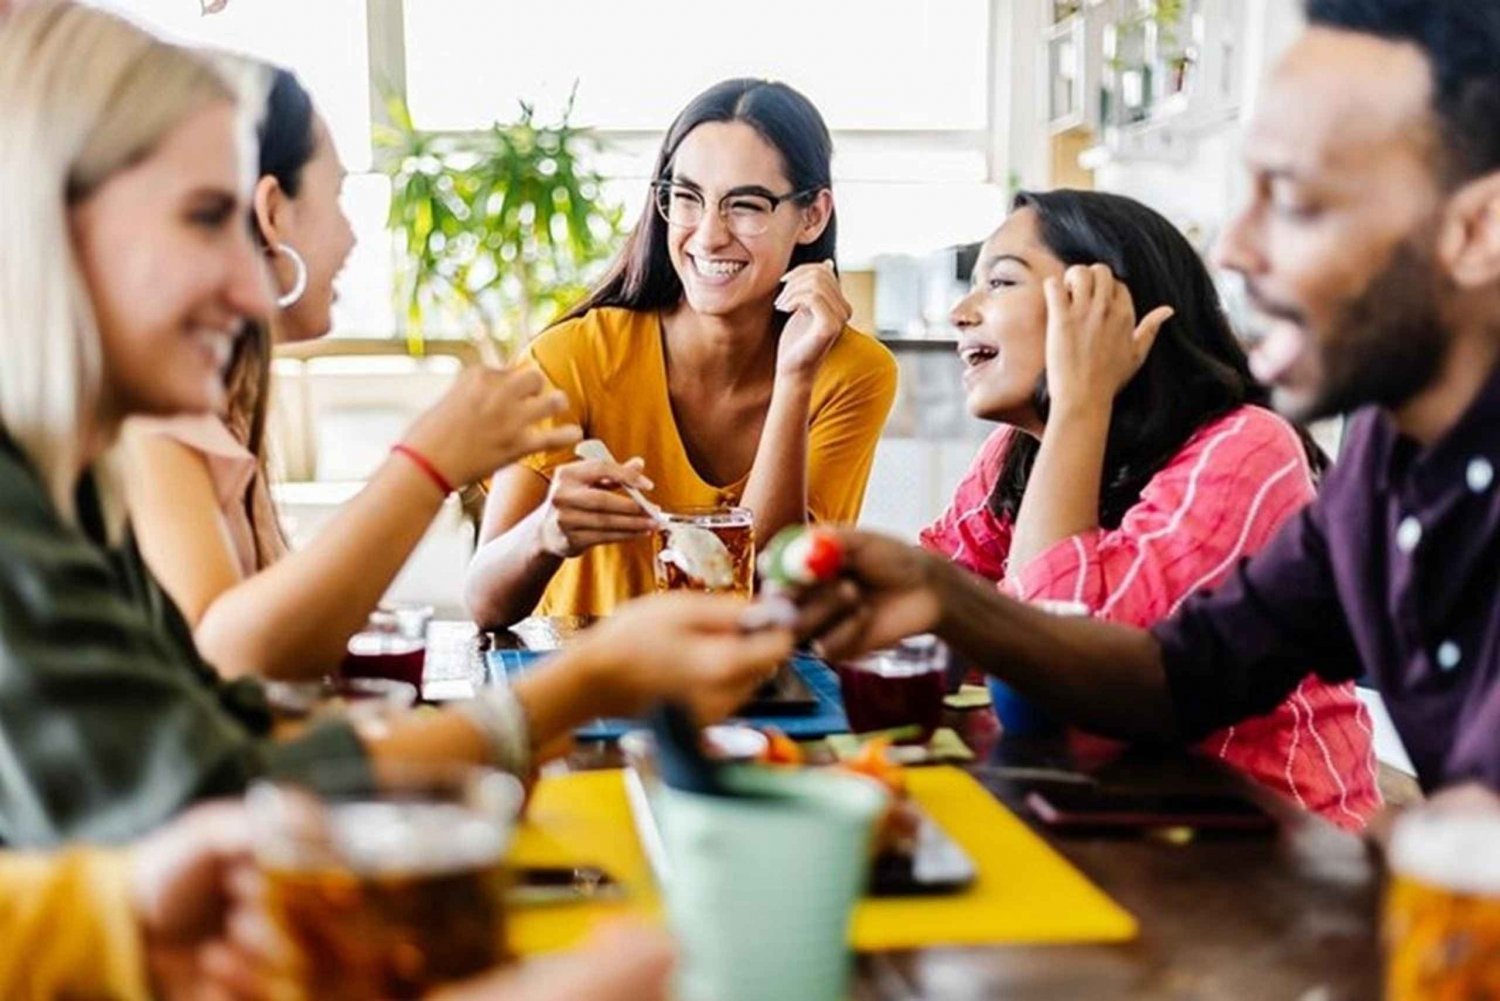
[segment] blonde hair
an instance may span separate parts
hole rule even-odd
[[[147,158],[166,135],[197,110],[221,100],[254,110],[264,99],[247,76],[230,77],[194,53],[161,40],[115,16],[65,0],[41,0],[14,11],[0,25],[0,193],[0,426],[37,471],[51,500],[66,521],[76,522],[74,494],[88,447],[83,435],[98,425],[104,376],[101,344],[93,307],[70,237],[69,211],[117,173]],[[94,464],[112,538],[124,520],[109,455]]]

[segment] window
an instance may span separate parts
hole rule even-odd
[[[551,0],[547,5],[517,0],[426,0],[405,5],[409,95],[419,125],[437,129],[472,129],[511,115],[519,99],[534,102],[543,114],[560,110],[577,81],[577,120],[604,130],[663,130],[689,96],[728,76],[757,76],[786,80],[818,104],[833,130],[984,130],[987,125],[988,0],[865,0],[857,5],[837,0],[765,0],[753,5],[708,4],[681,0]]]
[[[232,0],[222,12],[209,16],[201,15],[198,0],[95,0],[96,5],[112,9],[179,43],[240,51],[293,70],[313,95],[332,132],[341,157],[352,172],[369,170],[371,157],[371,107],[365,0]]]
[[[223,11],[207,17],[200,12],[199,0],[95,0],[96,5],[109,8],[176,42],[243,52],[294,71],[313,97],[332,134],[341,158],[351,173],[345,185],[343,203],[359,242],[338,282],[340,296],[334,307],[334,333],[359,336],[388,336],[396,330],[392,302],[393,264],[385,222],[390,188],[384,176],[371,173],[371,73],[367,37],[367,0],[232,0]]]
[[[509,0],[231,0],[223,11],[205,17],[197,0],[96,0],[177,41],[243,51],[294,70],[312,94],[350,171],[343,203],[360,240],[339,282],[334,336],[383,337],[395,332],[393,244],[385,228],[390,185],[371,169],[372,85],[405,79],[407,99],[419,126],[436,130],[467,130],[514,117],[520,99],[535,103],[543,120],[556,118],[577,83],[576,122],[597,127],[608,145],[599,165],[630,224],[645,201],[646,184],[661,134],[689,97],[722,78],[747,74],[784,80],[806,93],[820,108],[835,135],[834,175],[840,208],[840,258],[846,269],[870,268],[884,254],[919,253],[982,238],[1002,218],[1005,199],[990,170],[991,18],[995,0],[863,0],[766,0],[749,7],[667,0],[554,0],[547,4]],[[388,28],[394,11],[403,29],[372,66],[369,18]]]
[[[463,131],[513,117],[520,100],[535,104],[543,118],[558,116],[577,85],[574,121],[597,128],[610,146],[600,170],[618,182],[611,186],[632,219],[639,212],[660,136],[691,95],[720,80],[742,74],[784,80],[805,93],[820,109],[834,134],[836,193],[841,205],[840,256],[846,267],[867,268],[881,254],[930,250],[983,237],[999,220],[1003,199],[989,177],[990,0],[867,0],[855,6],[839,0],[766,0],[753,6],[692,3],[681,0],[557,0],[545,5],[509,0],[423,0],[404,5],[408,97],[415,121],[425,128]]]

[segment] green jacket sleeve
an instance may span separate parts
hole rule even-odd
[[[326,726],[279,748],[265,736],[269,721],[256,686],[226,685],[198,658],[185,623],[145,570],[132,544],[110,551],[52,517],[52,511],[18,504],[11,482],[0,494],[0,840],[13,845],[48,845],[68,838],[116,842],[146,832],[197,799],[238,793],[257,775],[294,773],[328,757],[364,761],[361,743],[345,725]]]

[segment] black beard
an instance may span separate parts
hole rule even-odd
[[[1299,418],[1310,420],[1344,413],[1372,404],[1394,411],[1434,381],[1452,337],[1443,321],[1441,302],[1446,281],[1432,256],[1432,234],[1424,232],[1408,238],[1397,247],[1388,266],[1368,284],[1364,292],[1347,305],[1319,348],[1323,386]]]

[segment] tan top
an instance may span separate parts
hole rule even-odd
[[[286,553],[286,547],[269,493],[256,457],[219,417],[209,414],[157,418],[136,418],[131,421],[134,430],[166,436],[196,453],[203,459],[213,483],[220,510],[234,546],[243,576],[248,577],[274,563]]]

